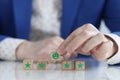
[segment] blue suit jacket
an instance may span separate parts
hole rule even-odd
[[[119,35],[120,35],[119,30],[120,32],[120,0],[63,0],[63,5],[62,3],[63,8],[62,11],[62,15],[61,22],[62,20],[61,27],[61,36],[64,38],[66,38],[73,30],[86,23],[91,23],[97,27],[98,29],[99,27],[100,21],[102,18],[104,19],[106,24],[112,32],[114,32]],[[0,0],[0,40],[2,40],[7,37],[12,37],[16,38],[29,39],[30,28],[30,24],[32,12],[32,0]]]

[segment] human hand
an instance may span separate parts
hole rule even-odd
[[[114,55],[117,50],[117,46],[115,42],[110,38],[106,36],[96,29],[93,25],[89,24],[86,24],[81,27],[72,32],[68,38],[61,44],[57,50],[60,54],[64,56],[65,55],[69,55],[73,57],[76,57],[77,53],[80,53],[84,55],[91,55],[97,60],[104,60],[108,58],[109,58]]]
[[[51,61],[51,57],[50,53],[53,51],[57,51],[56,50],[58,47],[63,41],[63,39],[57,36],[56,37],[50,38],[43,40],[38,41],[36,42],[32,42],[28,41],[24,42],[20,45],[19,46],[17,49],[16,54],[17,59],[20,60],[27,59],[31,59],[35,61],[35,62],[41,60],[41,59],[44,60],[42,59],[49,61]]]

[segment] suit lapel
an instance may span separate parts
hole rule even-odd
[[[17,36],[19,38],[28,39],[30,30],[30,25],[32,10],[32,0],[13,0],[13,4],[14,18],[16,30]]]
[[[62,3],[63,7],[62,5],[62,13],[63,11],[62,16],[62,22],[61,27],[62,25],[61,30],[61,34],[63,38],[65,38],[70,34],[72,25],[73,25],[77,12],[80,2],[80,0],[62,0],[63,5]]]

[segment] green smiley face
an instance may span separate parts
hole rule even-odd
[[[56,52],[55,52],[52,54],[52,58],[56,60],[57,59],[59,59],[60,55]]]

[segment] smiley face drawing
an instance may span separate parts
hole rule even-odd
[[[52,59],[57,60],[58,60],[60,56],[57,52],[53,52],[52,57]]]

